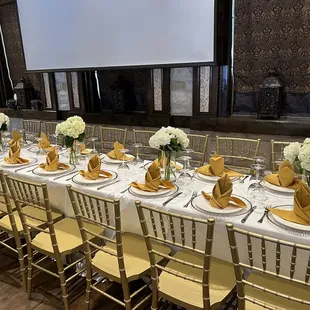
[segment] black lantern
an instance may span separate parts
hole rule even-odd
[[[282,81],[277,74],[273,71],[274,72],[270,72],[268,76],[260,86],[258,97],[258,116],[257,114],[258,119],[279,119],[280,117],[281,108],[283,99],[283,95],[284,85]]]
[[[20,108],[25,108],[23,109],[31,108],[31,100],[33,99],[34,95],[34,88],[31,83],[30,81],[26,81],[23,77],[20,82],[14,87],[14,92],[16,93],[17,99],[17,107]]]

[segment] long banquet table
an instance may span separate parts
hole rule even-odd
[[[145,169],[142,167],[132,166],[129,178],[100,190],[96,190],[98,186],[83,186],[73,183],[72,180],[66,181],[70,176],[64,176],[58,180],[54,180],[55,176],[47,177],[42,177],[29,172],[30,168],[26,168],[15,172],[18,167],[11,168],[3,167],[4,171],[16,177],[37,182],[46,182],[48,186],[51,204],[62,211],[69,217],[74,217],[74,213],[69,199],[65,185],[70,184],[75,187],[77,187],[88,193],[107,198],[120,198],[120,202],[122,215],[122,228],[124,232],[129,232],[142,234],[134,202],[138,199],[144,203],[157,208],[164,208],[169,211],[194,217],[207,218],[208,216],[195,210],[190,204],[187,208],[182,207],[191,198],[191,192],[185,197],[179,197],[170,202],[165,208],[162,204],[168,197],[152,199],[137,198],[127,191],[122,194],[120,192],[127,188],[130,182],[143,179],[145,174]],[[301,244],[310,245],[310,240],[309,235],[298,234],[287,231],[273,224],[266,217],[262,224],[257,222],[262,216],[264,209],[259,207],[259,210],[253,213],[243,225],[241,221],[244,215],[235,216],[228,218],[219,218],[215,217],[216,221],[214,236],[213,251],[214,256],[230,262],[231,258],[225,224],[226,221],[233,222],[235,226],[249,231],[276,238]],[[267,197],[266,205],[274,206],[279,205],[293,205],[293,196],[283,196],[268,192]],[[295,276],[303,281],[309,254],[305,253],[301,253],[297,259]],[[203,182],[193,177],[189,190],[211,192],[214,185],[214,183]],[[288,275],[291,256],[291,249],[286,248],[281,251],[281,271]],[[243,184],[238,181],[233,183],[233,193],[241,196],[247,198],[247,189],[250,183],[248,178]],[[273,270],[275,263],[275,245],[267,245],[267,266]],[[239,252],[241,260],[248,263],[248,255],[246,241],[246,237],[239,237],[240,241]],[[253,241],[254,265],[261,267],[261,247],[260,242]],[[36,155],[23,148],[21,155],[24,158],[37,157],[38,163],[45,162],[45,155]],[[203,249],[204,241],[204,232],[198,229],[197,246]],[[109,170],[117,171],[117,165],[103,164],[102,169]],[[85,169],[88,162],[84,160],[77,169]],[[67,157],[60,156],[60,162],[68,162]]]

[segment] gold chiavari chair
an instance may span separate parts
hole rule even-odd
[[[153,160],[157,158],[158,156],[158,150],[152,148],[149,144],[149,140],[151,136],[152,136],[157,132],[153,131],[141,130],[133,129],[134,144],[135,143],[141,143],[142,145],[143,146],[139,148],[139,156],[143,159],[148,159]]]
[[[297,256],[300,250],[306,251],[310,253],[310,247],[281,240],[236,228],[230,223],[226,223],[231,253],[234,266],[239,310],[258,310],[262,309],[277,310],[298,310],[306,310],[310,309],[310,293],[309,295],[310,285],[309,281],[310,275],[310,257],[305,267],[305,276],[304,281],[294,278]],[[242,235],[246,237],[248,252],[249,264],[242,263],[239,258],[238,247],[236,240],[236,235]],[[283,266],[285,262],[281,261],[281,250],[291,248],[292,250],[289,272],[289,276],[285,276],[283,272]],[[273,268],[275,264],[275,272],[271,270],[270,266],[267,262],[267,254],[272,252],[267,252],[266,248],[268,244],[273,244],[275,248],[274,254],[276,259],[271,262]],[[261,249],[260,253],[253,252],[253,239],[259,240],[261,244]],[[261,257],[262,267],[255,267],[253,262],[255,257]],[[247,279],[242,276],[242,268],[253,271]]]
[[[81,273],[87,269],[83,268],[68,277],[64,274],[84,258],[81,258],[65,266],[64,261],[65,256],[75,253],[81,248],[83,244],[78,225],[75,219],[67,218],[59,219],[64,215],[50,206],[48,191],[46,183],[40,184],[21,180],[5,175],[6,180],[21,221],[27,245],[28,261],[27,291],[28,299],[31,299],[33,270],[34,268],[45,272],[59,280],[65,309],[69,310],[69,304],[67,286],[68,282],[76,278]],[[57,273],[50,270],[43,266],[42,263],[47,261],[49,257],[57,267]],[[85,225],[89,231],[94,231],[99,234],[103,231],[100,227],[85,222]],[[23,205],[31,206],[36,212],[28,212]],[[35,262],[35,257],[39,252],[41,255]],[[88,238],[93,238],[90,234]]]
[[[95,291],[112,300],[127,310],[136,309],[149,300],[152,294],[149,294],[133,307],[132,303],[132,299],[143,291],[147,290],[150,283],[147,283],[134,292],[130,292],[129,287],[129,283],[134,280],[140,279],[147,274],[150,274],[150,269],[147,250],[144,241],[143,237],[135,234],[122,232],[120,205],[119,199],[112,200],[86,194],[68,185],[67,187],[69,195],[80,229],[84,244],[84,249],[87,265],[87,274],[86,279],[87,283],[86,292],[86,299],[87,309],[90,306],[91,290]],[[96,284],[92,284],[92,275],[94,271],[122,285],[123,301],[118,299],[97,287]],[[87,222],[92,223],[111,230],[115,233],[117,238],[113,239],[103,236],[93,235],[101,239],[106,245],[99,246],[86,239],[86,234],[91,232],[84,226]],[[171,251],[169,247],[154,241],[152,245],[156,250],[168,255]],[[158,263],[163,260],[160,256],[154,259]],[[91,248],[97,251],[95,255],[92,255]]]
[[[56,127],[58,123],[59,122],[49,122],[45,121],[44,124],[44,132],[48,137],[53,134],[55,134]]]
[[[258,154],[261,139],[248,139],[242,138],[222,137],[216,136],[216,153],[220,155],[226,159],[225,165],[235,170],[242,172],[248,173],[252,170],[248,167],[253,163],[253,157],[257,156]]]
[[[271,167],[274,173],[275,172],[276,172],[281,161],[284,160],[284,154],[283,156],[284,147],[290,144],[290,142],[286,142],[280,141],[271,140]],[[276,158],[276,154],[279,153],[279,158]]]
[[[188,148],[194,150],[191,154],[192,158],[191,162],[198,165],[198,166],[202,166],[204,163],[206,159],[206,155],[208,143],[208,135],[187,134],[189,140],[189,144]]]
[[[22,122],[24,134],[33,134],[37,137],[39,137],[41,133],[41,121],[39,120],[23,120]]]
[[[10,223],[10,229],[8,229],[6,224],[3,228],[0,221],[0,243],[2,246],[16,254],[17,254],[18,258],[22,282],[22,287],[26,292],[25,257],[23,249],[27,244],[22,245],[19,232],[16,225],[14,210],[14,203],[12,204],[13,201],[11,200],[8,192],[8,188],[5,180],[4,175],[2,170],[0,170],[1,193],[0,212],[0,218],[7,217]],[[15,242],[15,247],[10,243],[14,240]]]
[[[86,125],[85,128],[85,140],[93,138],[95,133],[95,125]]]
[[[231,297],[234,284],[233,266],[229,263],[212,257],[212,246],[215,220],[211,218],[207,220],[194,218],[168,212],[143,205],[140,201],[136,201],[136,205],[150,260],[153,290],[152,303],[152,310],[158,309],[158,299],[162,298],[187,309],[217,309]],[[181,249],[174,256],[170,256],[155,249],[151,242],[156,240]],[[205,235],[202,233],[204,241],[204,250],[197,249],[198,237],[198,231],[200,233],[206,229]],[[157,263],[156,257],[160,257],[164,258],[169,262],[165,267]],[[191,236],[187,239],[187,233]],[[158,271],[162,271],[160,275]]]
[[[113,148],[114,142],[116,142],[117,141],[125,146],[126,145],[127,129],[114,128],[110,127],[106,127],[100,126],[101,144],[102,151],[105,153],[111,151]]]

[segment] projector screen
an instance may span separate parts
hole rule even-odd
[[[19,17],[26,67],[27,71],[38,71],[117,67],[142,66],[213,63],[215,52],[215,9],[214,0],[17,0]]]

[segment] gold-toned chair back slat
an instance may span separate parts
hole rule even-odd
[[[253,157],[257,156],[258,154],[261,139],[250,139],[240,138],[222,137],[216,136],[216,152],[220,155],[226,159],[225,165],[234,169],[239,170],[245,172],[249,172],[250,170],[249,166],[253,161]]]
[[[189,144],[188,148],[194,150],[191,154],[192,159],[191,162],[196,165],[202,166],[206,160],[206,155],[208,144],[208,135],[187,134],[189,140]]]
[[[142,145],[143,146],[139,148],[139,156],[143,159],[153,160],[157,158],[158,156],[158,150],[154,149],[149,145],[149,141],[152,135],[153,136],[156,132],[157,131],[153,131],[143,130],[133,129],[133,133],[134,143],[141,143]]]
[[[284,149],[288,144],[289,146],[290,142],[280,141],[271,140],[271,167],[273,172],[276,172],[278,169],[278,167],[282,160],[284,160]],[[277,159],[277,155],[278,153],[279,157]]]
[[[203,220],[168,212],[150,207],[140,203],[140,201],[136,201],[136,206],[140,222],[148,252],[151,268],[153,290],[158,290],[158,270],[164,271],[180,278],[203,285],[203,295],[204,309],[209,309],[210,305],[209,286],[209,277],[212,249],[214,225],[214,219]],[[203,255],[203,265],[187,261],[183,259],[170,256],[153,248],[151,240],[163,242],[172,246],[178,247],[198,255]],[[156,263],[155,255],[163,257],[168,261],[173,261],[177,263],[197,269],[203,272],[203,278],[199,279],[162,265]],[[205,247],[204,251],[198,250],[196,247],[197,224],[202,225],[200,228],[206,228],[205,239]],[[185,231],[187,227],[191,236],[191,240],[185,240]],[[177,236],[176,224],[179,224],[180,231]],[[171,234],[166,234],[170,227]]]
[[[245,310],[245,301],[247,300],[256,304],[265,305],[265,308],[274,310],[276,308],[264,303],[264,301],[259,299],[253,299],[246,294],[245,286],[249,286],[259,290],[263,293],[266,292],[279,297],[296,302],[296,310],[298,307],[298,303],[303,304],[310,305],[310,300],[307,301],[296,297],[284,294],[279,291],[273,290],[267,287],[264,287],[251,282],[251,276],[248,281],[243,278],[243,269],[249,269],[259,273],[262,275],[268,275],[278,279],[286,280],[289,283],[295,283],[303,285],[310,288],[309,278],[310,266],[310,255],[305,270],[304,281],[295,277],[296,266],[296,262],[299,250],[305,251],[310,253],[310,246],[294,243],[254,233],[237,228],[232,223],[226,223],[227,233],[228,233],[229,245],[234,266],[238,296],[238,309]],[[249,264],[240,261],[238,249],[240,246],[237,242],[236,235],[246,236],[248,251]],[[252,252],[252,238],[256,240],[260,241],[261,253],[261,267],[254,266],[253,257],[260,257]],[[288,273],[284,270],[284,266],[281,266],[282,248],[292,249]],[[268,251],[269,255],[275,255],[275,265],[269,266],[267,263],[267,244],[275,246],[275,251]],[[272,270],[275,266],[275,272]],[[285,275],[286,273],[290,276]]]
[[[101,148],[104,153],[108,152],[112,150],[113,150],[114,143],[117,141],[125,146],[126,146],[127,129],[123,129],[110,127],[105,127],[101,126],[100,128],[101,142]]]
[[[85,128],[85,134],[84,139],[87,140],[93,138],[95,133],[95,125],[86,125]]]
[[[41,133],[41,121],[39,120],[24,120],[22,121],[23,129],[25,134],[34,134],[35,136],[39,137]]]
[[[59,122],[44,122],[44,127],[43,129],[45,134],[49,137],[53,134],[55,134],[56,127],[58,123]]]

